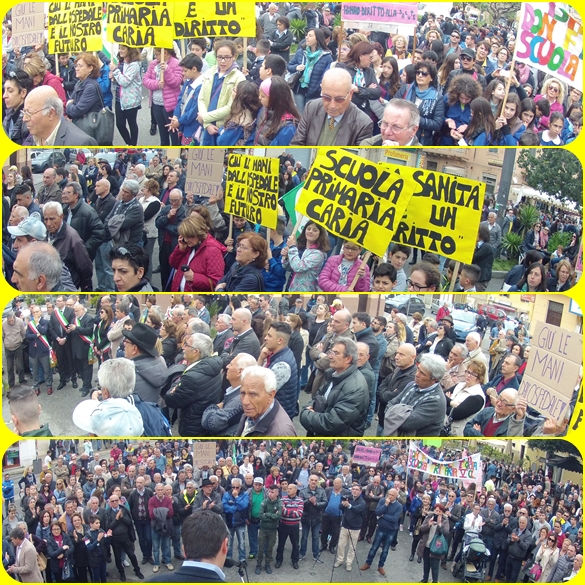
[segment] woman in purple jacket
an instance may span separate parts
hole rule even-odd
[[[331,256],[326,262],[320,274],[318,281],[320,289],[324,292],[345,292],[349,291],[362,292],[368,292],[370,289],[370,271],[368,265],[362,266],[362,260],[359,255],[363,249],[351,242],[345,242],[342,249],[342,254]],[[357,282],[353,288],[351,286],[356,273],[358,276]]]

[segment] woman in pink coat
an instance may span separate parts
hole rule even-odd
[[[345,242],[342,249],[342,254],[331,256],[326,262],[320,274],[318,281],[320,289],[324,292],[346,292],[350,291],[361,292],[366,292],[370,291],[370,271],[368,265],[362,266],[362,261],[360,255],[362,248],[351,242]],[[356,274],[358,275],[358,279],[354,287],[350,288]]]
[[[150,90],[149,104],[151,108],[159,130],[160,140],[160,146],[180,145],[179,133],[174,132],[169,134],[168,126],[175,110],[180,92],[183,79],[182,69],[173,49],[164,49],[164,61],[161,62],[161,49],[154,48],[154,58],[143,78],[143,86]]]

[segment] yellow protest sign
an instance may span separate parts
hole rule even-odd
[[[149,47],[166,48],[173,48],[174,28],[173,24],[174,6],[173,2],[147,2],[143,3],[125,2],[107,2],[107,41],[122,44],[135,48]]]
[[[61,53],[77,53],[89,51],[101,51],[103,46],[102,35],[102,28],[103,4],[99,2],[50,2],[48,8],[48,42],[49,52],[54,54]]]
[[[472,180],[452,175],[419,169],[402,168],[405,181],[405,192],[412,196],[404,215],[397,225],[392,241],[438,254],[467,264],[471,263],[475,248],[485,193],[485,184]],[[380,164],[394,169],[394,165],[386,165]]]
[[[256,27],[255,4],[251,2],[178,2],[174,4],[174,16],[175,38],[191,38],[211,36],[230,37],[256,37]]]
[[[339,149],[321,149],[310,171],[295,208],[299,212],[337,236],[354,243],[379,256],[385,253],[398,222],[405,212],[412,190],[406,187],[405,182],[409,169],[401,166],[379,165],[346,151]]]
[[[228,157],[225,196],[225,212],[231,215],[244,218],[254,224],[259,224],[268,228],[275,229],[277,224],[278,210],[279,159],[233,154]]]

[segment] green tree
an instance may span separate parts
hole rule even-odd
[[[581,454],[578,448],[571,443],[565,440],[555,439],[550,440],[546,439],[545,440],[537,439],[532,439],[527,441],[527,446],[532,449],[538,449],[553,454],[569,454],[581,459]]]
[[[473,5],[483,12],[486,11],[491,15],[493,24],[497,24],[500,18],[505,18],[510,21],[514,20],[521,7],[520,2],[496,2],[488,3],[480,2]]]
[[[565,150],[553,148],[540,150],[523,150],[518,157],[518,167],[522,169],[528,186],[558,198],[564,202],[572,201],[581,206],[582,196],[582,190],[583,172],[581,163],[573,154]]]

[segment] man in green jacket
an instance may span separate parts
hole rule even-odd
[[[263,500],[260,507],[260,525],[258,543],[257,565],[254,573],[258,575],[261,573],[263,557],[266,556],[265,568],[267,574],[272,574],[271,563],[273,559],[273,550],[276,540],[278,526],[282,513],[282,503],[279,498],[280,488],[279,484],[273,484],[269,489],[268,497]]]

